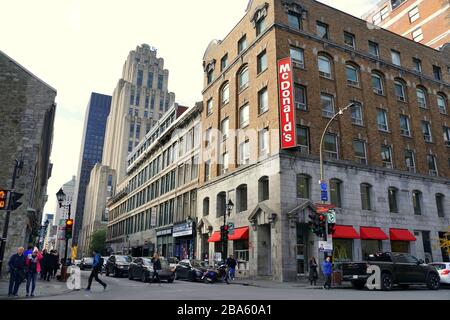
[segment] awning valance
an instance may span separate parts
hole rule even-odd
[[[341,226],[337,225],[335,228],[335,234],[334,232],[333,238],[340,239],[359,239],[360,237],[356,230],[351,226]]]
[[[381,228],[373,227],[361,227],[360,230],[361,239],[366,240],[385,240],[389,239],[387,235],[385,234]]]
[[[220,231],[217,231],[212,234],[212,235],[208,240],[208,242],[212,243],[213,242],[217,242],[221,241],[221,236]]]
[[[409,230],[405,229],[390,229],[390,237],[391,241],[416,241],[417,239]]]
[[[241,227],[243,228],[238,228],[234,230],[234,234],[228,236],[228,239],[231,240],[244,240],[249,239],[249,227]]]

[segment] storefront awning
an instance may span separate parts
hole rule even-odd
[[[409,230],[405,229],[390,229],[390,239],[393,241],[416,241],[417,239]]]
[[[340,239],[359,239],[360,237],[356,231],[352,226],[338,226],[338,224],[335,228],[335,232],[333,236],[333,238]]]
[[[228,239],[231,240],[245,240],[249,238],[249,227],[241,227],[243,228],[238,228],[234,230],[234,234],[228,236]]]
[[[361,239],[366,240],[385,240],[389,239],[387,235],[384,233],[382,229],[375,227],[361,227],[360,230]]]
[[[212,234],[212,235],[208,240],[208,242],[212,243],[213,242],[217,242],[221,241],[221,238],[220,231],[217,231]]]

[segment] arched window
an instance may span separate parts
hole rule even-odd
[[[269,185],[269,178],[266,176],[262,177],[261,177],[258,182],[258,202],[263,202],[261,201],[269,200],[269,190],[270,192]]]
[[[310,194],[311,177],[309,175],[303,174],[298,174],[297,177],[297,197],[299,198],[306,199],[310,199],[311,192]]]
[[[445,96],[443,94],[439,93],[437,95],[437,102],[438,108],[440,113],[445,114],[447,114],[447,100]]]
[[[414,211],[415,216],[416,215],[421,215],[422,213],[421,206],[422,208],[422,192],[417,190],[414,190],[412,193],[412,199]]]
[[[359,73],[358,68],[350,64],[346,64],[346,68],[347,82],[349,85],[355,86],[359,86]]]
[[[240,91],[248,87],[249,79],[249,71],[248,66],[246,66],[240,70],[238,77],[239,85],[239,91]]]
[[[222,87],[220,92],[221,100],[221,104],[222,106],[228,103],[229,101],[229,84],[227,81]]]
[[[371,201],[371,191],[372,187],[370,184],[366,183],[362,183],[360,186],[362,208],[362,210],[372,210]]]
[[[337,206],[335,207],[341,208],[342,206],[342,193],[341,195],[342,189],[342,181],[338,179],[331,179],[330,182],[330,198],[331,204]]]
[[[374,73],[373,72],[371,76],[372,82],[372,86],[375,93],[379,95],[384,95],[384,89],[382,77],[378,74]]]
[[[395,90],[395,94],[397,98],[397,100],[404,102],[406,102],[406,95],[405,86],[402,80],[395,80],[394,83]]]
[[[238,213],[242,212],[247,211],[247,186],[246,184],[242,184],[244,185],[240,185],[236,190],[236,200],[237,204],[236,211]]]
[[[217,195],[216,206],[216,217],[221,217],[225,215],[226,213],[226,192],[221,192]]]
[[[388,190],[388,192],[389,208],[391,213],[398,213],[398,189],[394,187],[390,187]]]
[[[330,60],[327,56],[323,55],[319,55],[318,58],[318,64],[319,72],[320,76],[322,76],[326,78],[331,78],[332,76],[332,69]]]
[[[427,103],[425,89],[421,88],[422,87],[418,87],[417,86],[416,91],[417,100],[419,107],[423,108],[427,108]]]
[[[210,205],[210,201],[209,197],[208,197],[203,200],[203,216],[207,216],[209,215]]]
[[[438,215],[438,217],[445,217],[444,204],[445,196],[442,194],[438,193],[437,195],[436,193],[436,203]]]

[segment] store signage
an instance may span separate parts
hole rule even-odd
[[[159,236],[168,235],[172,234],[172,228],[168,228],[170,229],[166,229],[157,231],[156,235]]]
[[[190,235],[192,235],[193,228],[193,224],[191,221],[190,223],[186,223],[178,224],[173,226],[173,237],[180,237]]]
[[[333,244],[331,239],[327,242],[323,241],[319,241],[319,252],[327,252],[329,253],[333,251]]]
[[[281,142],[281,149],[288,149],[296,147],[295,114],[295,110],[293,92],[292,67],[291,58],[290,57],[278,60],[278,74],[279,88],[280,110]]]

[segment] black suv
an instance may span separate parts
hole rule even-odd
[[[128,274],[130,264],[132,261],[131,257],[123,255],[113,255],[108,258],[106,264],[105,272],[107,277],[108,275],[112,274],[116,277],[118,277],[127,276]]]
[[[409,254],[403,253],[396,253],[385,252],[370,255],[367,261],[361,262],[351,262],[342,264],[343,281],[351,281],[353,286],[358,289],[363,289],[370,275],[367,272],[367,268],[371,265],[375,265],[379,267],[381,271],[381,289],[387,291],[391,290],[395,284],[407,289],[409,285],[422,284],[426,284],[430,290],[438,290],[440,285],[440,278],[439,274],[435,268],[429,265],[424,264],[424,262]]]

